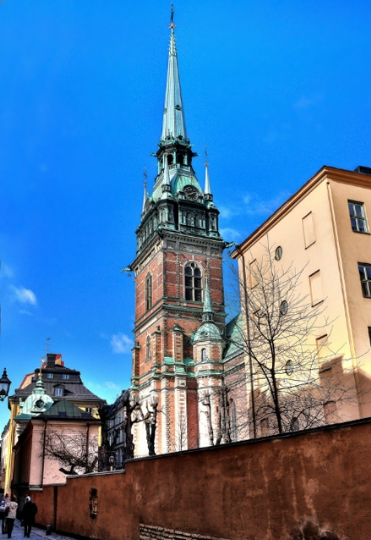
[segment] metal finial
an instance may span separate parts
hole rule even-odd
[[[174,17],[175,10],[174,9],[174,5],[172,4],[170,4],[171,13],[170,17],[170,21],[169,28],[173,29],[175,28]]]
[[[208,156],[207,147],[205,144],[204,154],[205,152],[205,165],[207,168],[208,164]]]
[[[144,174],[143,172],[144,180],[144,186],[146,189],[147,185],[147,180],[148,176],[146,171],[146,167],[144,167]]]

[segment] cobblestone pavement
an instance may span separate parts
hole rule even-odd
[[[55,540],[72,540],[69,536],[59,535],[55,533],[51,533],[50,535],[46,535],[45,530],[37,527],[32,527],[30,538],[36,540],[44,539]],[[24,530],[22,526],[20,521],[16,518],[14,525],[11,538],[15,540],[24,540]],[[1,534],[0,530],[0,540],[7,540],[8,538],[7,534]]]

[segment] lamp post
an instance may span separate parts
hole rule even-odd
[[[157,395],[152,395],[147,404],[148,415],[145,421],[146,432],[148,449],[149,451],[149,456],[153,456],[157,454],[155,454],[155,436],[157,424],[157,417],[158,407],[159,401]],[[152,412],[148,410],[148,404],[152,408]]]
[[[8,377],[7,374],[6,368],[4,368],[2,376],[0,380],[0,400],[3,401],[8,396],[11,383],[11,382]]]
[[[114,469],[114,465],[115,459],[114,455],[110,455],[112,456],[109,456],[109,461],[110,471],[113,471]]]

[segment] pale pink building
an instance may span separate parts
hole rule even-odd
[[[40,490],[45,486],[53,484],[65,484],[67,475],[59,469],[65,469],[69,466],[48,456],[47,447],[47,441],[48,433],[54,433],[57,437],[61,436],[67,445],[75,442],[75,452],[86,453],[90,456],[95,455],[98,459],[98,440],[101,421],[93,417],[87,412],[82,410],[72,403],[64,400],[55,403],[44,412],[30,419],[24,418],[22,414],[17,417],[16,421],[19,426],[26,424],[13,450],[14,457],[12,489],[22,501],[22,496],[30,492]],[[77,468],[75,473],[84,472],[81,468]]]

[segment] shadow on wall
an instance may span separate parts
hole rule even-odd
[[[334,533],[319,526],[312,521],[308,520],[299,525],[297,528],[293,529],[288,539],[291,540],[341,540],[341,538]]]

